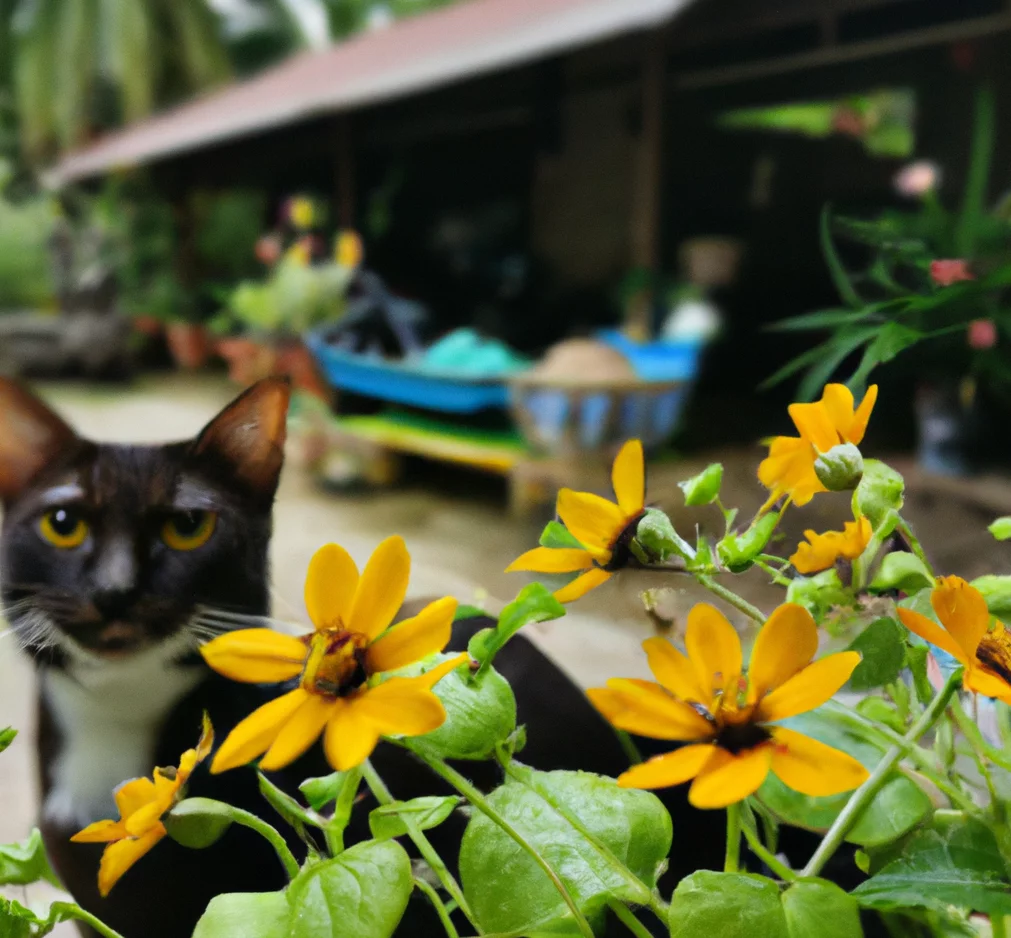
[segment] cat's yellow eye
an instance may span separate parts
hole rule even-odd
[[[73,549],[83,544],[89,534],[89,527],[76,509],[69,507],[64,507],[51,510],[41,518],[38,527],[39,532],[45,541],[61,549]]]
[[[212,535],[216,526],[217,516],[214,512],[196,510],[176,513],[167,520],[162,529],[162,539],[167,546],[177,551],[190,551],[205,545]]]

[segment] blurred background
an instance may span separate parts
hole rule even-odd
[[[274,545],[276,614],[300,620],[303,569],[316,546],[337,539],[363,561],[381,536],[403,533],[415,558],[414,594],[451,593],[495,611],[523,582],[502,569],[535,540],[561,485],[607,492],[609,462],[621,440],[642,437],[651,461],[648,495],[688,529],[723,521],[680,504],[676,483],[718,458],[728,465],[722,499],[747,514],[765,499],[755,475],[764,436],[788,432],[787,403],[816,396],[827,379],[882,386],[865,450],[895,459],[908,478],[911,512],[938,567],[970,577],[998,570],[1010,559],[978,523],[1011,511],[1008,475],[1011,308],[1011,109],[1011,7],[1003,0],[207,0],[0,0],[0,372],[28,379],[86,434],[131,442],[190,436],[240,388],[267,374],[289,374],[296,388]],[[644,668],[633,636],[679,627],[693,592],[666,590],[651,621],[643,617],[639,591],[659,583],[631,575],[586,598],[565,622],[533,627],[530,634],[583,685]],[[0,840],[22,836],[33,810],[29,745],[22,739],[0,765],[0,802],[20,806],[0,817]],[[9,641],[0,643],[0,723],[30,724],[30,674]],[[840,522],[847,499],[827,496],[787,521],[787,539]],[[766,589],[758,576],[741,590],[761,605]]]

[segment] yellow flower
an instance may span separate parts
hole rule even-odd
[[[108,843],[101,858],[98,880],[100,894],[105,898],[127,870],[155,846],[168,833],[161,819],[181,798],[182,790],[198,763],[207,757],[213,745],[213,732],[209,718],[205,713],[202,734],[197,747],[182,753],[178,767],[155,768],[152,779],[140,778],[125,782],[115,793],[115,802],[120,814],[120,820],[104,820],[91,824],[70,839],[79,843]]]
[[[853,560],[862,554],[874,533],[868,518],[862,517],[855,521],[845,523],[843,532],[831,531],[819,534],[812,530],[804,531],[808,543],[801,542],[796,551],[789,559],[796,570],[803,575],[822,571],[834,565],[837,559],[842,558]]]
[[[288,203],[288,219],[293,226],[300,230],[306,230],[312,227],[315,220],[315,209],[312,201],[305,197],[292,197]]]
[[[441,678],[469,659],[465,652],[414,678],[392,677],[379,683],[375,679],[380,673],[400,669],[443,650],[450,638],[457,601],[447,597],[427,605],[417,616],[389,627],[406,596],[411,560],[403,540],[395,535],[380,543],[361,574],[350,555],[336,543],[324,546],[312,557],[305,582],[305,602],[316,631],[300,639],[265,629],[240,630],[220,636],[200,649],[209,666],[232,680],[254,683],[286,681],[301,675],[299,686],[255,711],[233,729],[216,754],[211,771],[217,773],[246,764],[265,753],[259,765],[267,771],[283,768],[304,753],[323,732],[326,756],[334,769],[347,770],[366,760],[383,735],[419,736],[440,727],[447,716],[441,702],[431,689]]]
[[[354,269],[360,266],[363,260],[364,252],[362,241],[357,233],[349,230],[340,232],[336,240],[334,254],[336,264],[343,267]]]
[[[869,776],[865,768],[849,755],[775,723],[813,709],[828,701],[848,679],[861,658],[856,652],[840,652],[812,662],[818,646],[817,628],[809,613],[796,604],[778,606],[759,632],[746,677],[742,669],[742,648],[736,631],[720,612],[706,604],[697,604],[689,614],[686,635],[687,657],[662,638],[649,638],[643,645],[657,682],[613,678],[606,687],[588,691],[592,703],[616,727],[642,736],[691,743],[633,767],[618,778],[619,786],[651,789],[669,787],[693,779],[688,801],[698,808],[722,808],[748,797],[760,787],[770,771],[791,788],[809,796],[828,796],[856,788]]]
[[[311,260],[312,246],[309,238],[302,238],[290,245],[283,255],[284,262],[301,267],[305,267],[309,266]]]
[[[807,504],[816,493],[827,491],[815,473],[814,465],[819,453],[825,453],[840,443],[859,444],[862,440],[877,397],[877,385],[870,387],[858,408],[854,411],[854,399],[848,388],[840,383],[825,386],[820,402],[790,405],[788,411],[800,437],[776,437],[771,441],[769,455],[759,466],[758,479],[773,492],[769,504],[787,494],[799,507]]]
[[[625,443],[615,459],[612,469],[612,483],[616,499],[616,504],[596,495],[563,488],[557,497],[557,514],[568,530],[581,544],[582,548],[556,548],[538,547],[523,554],[508,567],[506,572],[529,571],[544,573],[582,573],[553,595],[561,602],[572,602],[607,580],[629,560],[629,543],[644,512],[645,506],[645,475],[643,450],[640,440],[632,440]]]
[[[899,609],[898,614],[902,622],[914,633],[953,656],[964,666],[963,685],[967,690],[1001,700],[1011,706],[1011,636],[1004,624],[996,620],[990,628],[991,617],[983,595],[963,579],[952,576],[940,579],[931,594],[931,604],[944,629],[922,614],[909,609]]]

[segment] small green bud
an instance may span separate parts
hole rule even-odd
[[[228,810],[228,806],[215,800],[203,798],[192,798],[181,801],[163,818],[163,822],[170,837],[183,846],[192,849],[203,849],[211,846],[221,838],[232,823]]]
[[[863,474],[853,497],[853,509],[855,517],[866,516],[877,531],[890,511],[899,512],[903,506],[904,480],[900,474],[879,460],[865,460]]]
[[[742,572],[752,566],[756,557],[764,550],[774,532],[780,516],[778,512],[769,512],[761,517],[742,533],[729,533],[717,543],[717,553],[721,563],[734,573]]]
[[[844,443],[833,447],[826,453],[821,453],[815,461],[814,470],[819,480],[829,491],[848,491],[856,488],[862,477],[864,470],[863,456],[853,443]]]
[[[686,506],[698,506],[710,504],[719,497],[723,474],[723,466],[719,462],[710,465],[701,473],[690,479],[678,483],[679,487],[684,491]]]
[[[692,552],[689,545],[680,537],[666,513],[656,508],[647,508],[638,525],[634,541],[641,550],[637,550],[634,546],[630,548],[640,561],[646,563],[664,563],[676,556],[687,559],[691,557]]]

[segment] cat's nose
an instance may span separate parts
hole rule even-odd
[[[137,597],[137,591],[130,589],[110,589],[97,591],[92,596],[92,602],[104,619],[109,620],[124,618],[130,610]]]

